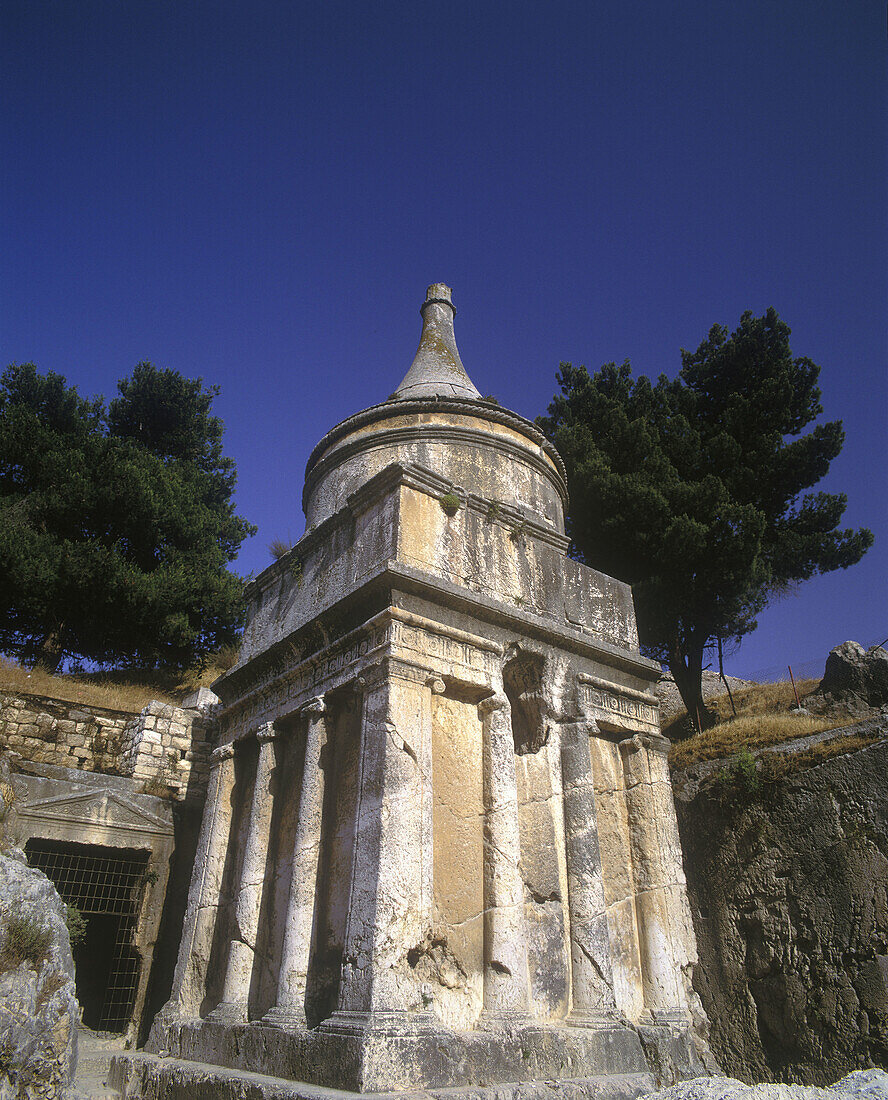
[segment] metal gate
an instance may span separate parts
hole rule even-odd
[[[32,838],[25,844],[29,863],[44,872],[53,883],[65,903],[76,907],[87,922],[84,941],[74,947],[77,993],[83,1012],[83,1022],[95,1030],[123,1032],[130,1023],[137,991],[141,960],[133,941],[150,852]]]

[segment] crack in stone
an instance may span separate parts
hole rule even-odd
[[[582,952],[590,962],[600,982],[609,988],[609,984],[597,961],[589,951],[581,940],[577,937],[576,941]]]

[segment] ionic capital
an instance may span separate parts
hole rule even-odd
[[[271,721],[262,725],[256,732],[256,739],[260,744],[273,741],[277,735],[278,732]]]
[[[507,696],[503,693],[497,692],[482,699],[478,704],[479,715],[483,718],[497,712],[506,711],[510,710],[510,704]]]
[[[300,714],[309,718],[309,720],[320,717],[327,712],[327,707],[323,696],[316,696],[303,705],[300,709]]]

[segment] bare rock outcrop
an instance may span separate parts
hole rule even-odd
[[[888,650],[880,646],[874,646],[867,650],[856,641],[847,641],[831,650],[827,658],[823,678],[815,694],[843,701],[858,700],[867,706],[877,708],[888,704]]]
[[[830,1087],[767,1084],[747,1085],[735,1079],[723,1077],[701,1078],[676,1085],[651,1095],[643,1100],[853,1100],[888,1100],[888,1075],[882,1069],[857,1070]]]
[[[749,1081],[773,1080],[822,1086],[853,1070],[888,1065],[888,805],[883,778],[888,774],[888,721],[884,740],[770,782],[756,781],[727,764],[706,783],[675,783],[676,803],[690,899],[700,957],[695,982],[711,1023],[710,1040],[716,1059],[728,1074]]]
[[[77,1056],[77,1027],[80,1012],[75,993],[73,961],[65,918],[65,907],[50,880],[38,870],[28,867],[19,853],[0,854],[0,1100],[50,1100],[63,1096],[73,1080]]]

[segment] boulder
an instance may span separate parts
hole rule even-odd
[[[817,689],[817,694],[841,700],[855,697],[871,707],[880,707],[888,703],[888,651],[880,646],[874,646],[867,650],[857,642],[847,641],[831,650],[828,655],[823,678]]]
[[[81,1013],[75,995],[74,968],[63,903],[50,880],[38,870],[28,867],[19,853],[0,854],[0,1100],[53,1100],[64,1095],[73,1081],[77,1056],[77,1027]]]

